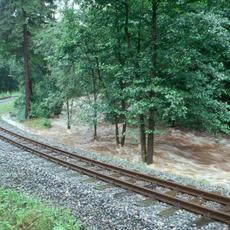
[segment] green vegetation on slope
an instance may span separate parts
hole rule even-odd
[[[33,230],[76,230],[80,229],[79,224],[70,213],[65,210],[61,209],[55,209],[43,204],[39,201],[35,199],[26,196],[10,190],[0,189],[0,230],[12,230],[10,229],[18,230],[24,229]]]
[[[1,116],[5,114],[10,114],[14,117],[19,121],[21,122],[25,122],[25,125],[32,128],[39,129],[50,128],[51,126],[49,119],[45,118],[37,118],[29,120],[24,121],[23,115],[21,115],[14,107],[15,103],[15,99],[4,102],[0,102],[0,116]],[[3,94],[0,94],[0,99],[2,95],[6,96]],[[14,95],[16,95],[15,93]]]
[[[0,103],[0,116],[8,113],[12,112],[14,108],[14,100],[11,100],[6,102]]]
[[[142,160],[150,165],[153,161],[155,134],[159,133],[158,126],[165,126],[185,128],[192,130],[207,131],[214,134],[223,133],[230,134],[230,26],[229,1],[183,1],[135,0],[113,1],[92,0],[76,1],[71,4],[61,4],[61,0],[53,1],[45,0],[29,1],[13,0],[15,1],[0,0],[0,91],[14,90],[18,88],[21,93],[16,102],[17,114],[21,119],[38,118],[42,117],[49,118],[59,115],[64,107],[66,111],[66,124],[69,130],[75,116],[78,116],[73,109],[73,98],[80,97],[84,98],[81,109],[87,108],[87,117],[94,130],[93,137],[96,141],[99,127],[98,122],[103,118],[114,126],[116,144],[124,147],[127,131],[134,126],[140,130],[140,140]],[[54,11],[58,11],[59,20],[56,20]]]

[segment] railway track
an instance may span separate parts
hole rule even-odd
[[[129,170],[92,159],[69,152],[22,136],[4,128],[0,127],[0,139],[27,151],[63,166],[87,175],[101,180],[108,183],[142,195],[154,200],[157,200],[171,205],[171,213],[180,209],[184,209],[191,212],[202,215],[203,219],[216,220],[225,223],[230,227],[230,197],[225,197],[215,193],[205,191],[189,186],[182,185],[174,182],[165,180],[149,175],[134,171]],[[206,202],[212,202],[217,204],[218,208],[209,207]],[[182,198],[184,195],[189,196],[190,200]],[[166,192],[159,191],[159,188],[166,190]]]

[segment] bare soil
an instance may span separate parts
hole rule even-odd
[[[156,136],[155,143],[155,150],[154,163],[148,167],[150,167],[157,170],[189,177],[200,180],[204,182],[226,187],[230,189],[230,137],[221,138],[217,138],[204,133],[195,133],[182,131],[178,129],[169,128],[165,130],[163,134]],[[92,151],[102,155],[119,157],[133,162],[140,162],[140,147],[138,143],[138,130],[131,127],[127,133],[127,139],[126,146],[122,148],[116,145],[114,135],[114,126],[102,123],[98,124],[98,140],[93,142],[93,127],[78,121],[69,131],[66,127],[65,116],[62,115],[58,118],[52,119],[51,122],[52,127],[49,129],[35,129],[11,120],[9,116],[5,116],[4,119],[20,128],[44,137],[55,140],[57,142],[72,146],[76,146],[86,150]]]

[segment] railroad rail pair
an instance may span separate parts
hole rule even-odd
[[[157,177],[135,171],[128,170],[120,167],[109,164],[69,152],[31,139],[15,133],[0,126],[0,139],[27,151],[63,166],[111,184],[145,196],[154,200],[157,200],[171,205],[177,208],[174,210],[184,209],[194,213],[202,215],[204,218],[213,219],[224,223],[230,226],[230,197],[226,197],[215,193],[202,190],[189,186],[187,186],[170,181],[161,179]],[[222,207],[218,209],[205,206],[204,203],[207,201],[211,201],[218,204]],[[166,193],[156,191],[157,186],[158,187],[166,188],[172,191],[176,191],[174,195],[170,194],[170,192]],[[180,194],[187,194],[192,197],[191,201],[176,197]]]

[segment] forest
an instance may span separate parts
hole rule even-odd
[[[20,94],[15,103],[18,120],[25,120],[40,117],[51,118],[60,114],[65,107],[67,128],[71,130],[74,99],[85,97],[88,101],[88,111],[87,115],[93,126],[93,136],[96,141],[98,134],[98,120],[102,116],[105,121],[113,125],[116,144],[125,147],[127,130],[131,127],[138,127],[140,135],[141,156],[143,161],[150,165],[153,161],[154,149],[154,138],[159,132],[158,127],[178,127],[183,129],[204,131],[213,134],[230,134],[230,1],[222,0],[109,0],[9,0],[0,0],[0,93],[18,90]]]

